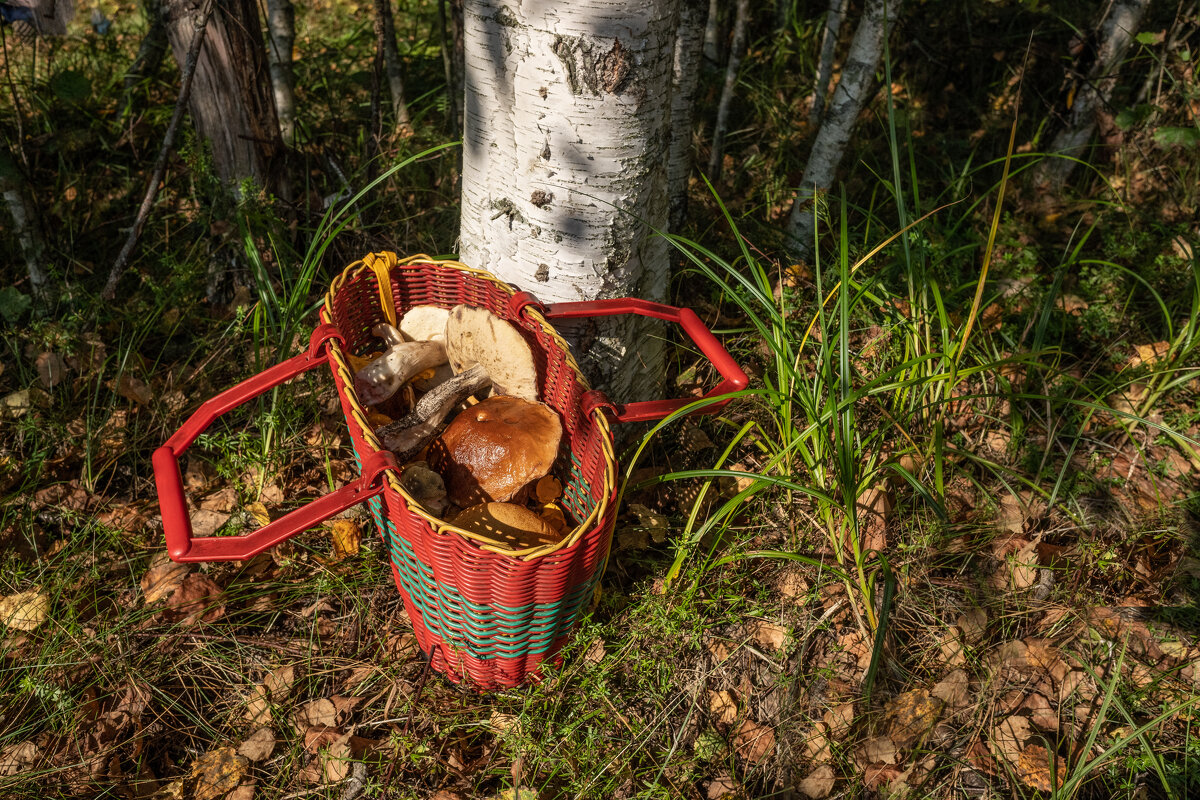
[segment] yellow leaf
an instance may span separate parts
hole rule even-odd
[[[264,504],[260,502],[252,502],[245,505],[245,509],[255,520],[262,528],[271,523],[271,518],[268,510]]]
[[[193,765],[192,774],[196,781],[193,797],[197,800],[212,800],[236,788],[246,773],[249,761],[245,758],[237,755],[233,747],[225,747],[205,753]]]
[[[49,617],[50,597],[35,590],[30,590],[0,598],[0,623],[10,628],[26,632],[34,631]]]
[[[347,519],[337,519],[330,521],[331,537],[333,545],[333,560],[341,560],[356,555],[359,549],[362,533],[357,522]]]

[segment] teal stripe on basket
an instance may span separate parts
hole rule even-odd
[[[598,573],[573,590],[559,602],[510,607],[471,603],[452,587],[434,581],[431,568],[417,560],[407,542],[393,534],[389,523],[389,538],[393,544],[392,559],[405,591],[419,610],[426,627],[448,642],[464,648],[479,659],[536,654],[547,651],[555,640],[572,628],[576,618],[591,595]],[[518,624],[527,619],[527,623],[519,631],[507,633],[497,628],[505,623]]]
[[[419,560],[407,541],[397,533],[394,525],[387,515],[382,496],[375,496],[368,501],[369,512],[388,547],[391,561],[395,565],[403,590],[421,614],[423,625],[449,645],[462,648],[479,660],[535,655],[548,651],[557,639],[572,629],[577,618],[589,600],[599,576],[599,569],[586,581],[572,590],[561,600],[551,603],[532,603],[517,607],[472,603],[454,588],[434,580],[432,568]],[[577,459],[572,455],[572,478],[567,488],[576,504],[581,499],[578,488],[582,479]],[[361,473],[361,460],[354,446],[354,459]],[[504,632],[501,628],[521,625],[516,632]]]

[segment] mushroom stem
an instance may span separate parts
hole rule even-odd
[[[470,369],[444,382],[422,397],[410,413],[399,420],[379,428],[375,431],[385,446],[394,453],[401,464],[411,459],[437,435],[442,422],[452,409],[472,395],[490,385],[491,379],[483,367],[476,365]]]
[[[445,363],[447,358],[444,346],[440,341],[404,342],[392,345],[388,351],[357,372],[354,381],[354,387],[360,399],[367,405],[375,405],[388,399],[415,375]]]

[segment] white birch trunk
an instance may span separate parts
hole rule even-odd
[[[668,162],[669,230],[673,233],[678,233],[687,215],[688,188],[692,162],[691,151],[695,97],[699,79],[704,27],[708,9],[706,0],[681,0],[675,50],[671,101],[670,146]]]
[[[630,295],[652,300],[665,300],[669,276],[667,242],[650,230],[666,228],[670,94],[678,0],[586,0],[562,5],[506,3],[501,0],[469,0],[465,4],[465,106],[460,245],[461,259],[535,294],[543,302],[590,300]],[[646,392],[662,371],[661,340],[625,316],[612,326],[597,327],[594,320],[567,334],[575,339],[576,353],[597,382],[619,399]]]
[[[729,124],[729,116],[741,61],[746,51],[746,30],[749,13],[749,0],[736,0],[732,40],[722,93],[719,101],[708,168],[709,178],[715,185],[721,178],[724,142]]]
[[[1063,188],[1078,163],[1074,159],[1086,158],[1088,145],[1095,131],[1098,113],[1107,106],[1117,79],[1117,74],[1151,0],[1116,0],[1110,6],[1108,15],[1100,28],[1100,40],[1096,61],[1083,83],[1076,92],[1065,129],[1058,133],[1048,149],[1049,153],[1063,155],[1071,158],[1049,158],[1042,161],[1036,169],[1034,179],[1036,183],[1051,190]]]
[[[900,13],[903,0],[868,0],[850,46],[839,82],[835,90],[825,118],[816,136],[789,218],[787,232],[791,240],[791,255],[796,261],[806,262],[815,248],[815,226],[812,203],[818,192],[828,191],[848,144],[856,122],[874,87],[874,78],[882,55],[884,38],[888,35]]]
[[[824,112],[841,23],[844,17],[845,0],[830,0],[825,23],[809,118],[810,127],[819,126]]]
[[[720,13],[719,0],[709,0],[709,6],[705,26],[703,44],[703,56],[711,65],[718,65],[720,60],[720,48],[719,44],[720,32]]]
[[[13,221],[13,228],[21,248],[35,301],[44,309],[52,299],[53,288],[42,264],[46,247],[36,211],[25,188],[23,179],[18,173],[5,152],[0,157],[0,191]]]
[[[281,136],[286,144],[292,145],[294,140],[295,126],[295,105],[293,65],[293,53],[295,37],[295,11],[291,0],[267,0],[268,40],[268,62],[273,93]]]

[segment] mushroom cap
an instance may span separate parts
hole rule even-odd
[[[451,503],[465,508],[482,502],[510,500],[530,483],[546,475],[556,460],[562,435],[562,425],[557,413],[547,405],[498,394],[464,410],[447,426],[431,450],[431,456],[445,479]]]
[[[400,320],[398,326],[401,333],[411,341],[444,341],[447,322],[450,314],[449,310],[436,306],[414,306],[407,311]]]
[[[538,401],[537,374],[532,350],[518,328],[484,309],[459,304],[450,310],[446,328],[446,350],[448,358],[456,374],[464,371],[477,364],[483,366],[493,383],[495,394],[510,395],[532,402]]]
[[[562,538],[551,525],[535,512],[517,504],[498,502],[478,504],[464,510],[452,520],[453,524],[466,530],[478,534],[515,550],[554,544]]]

